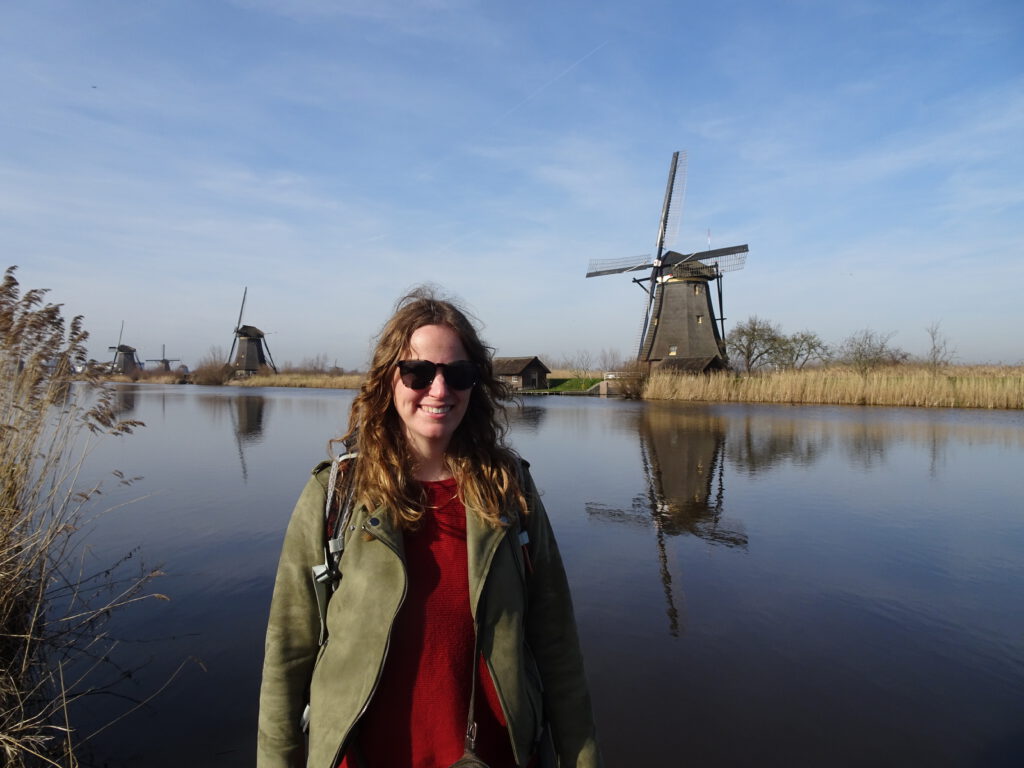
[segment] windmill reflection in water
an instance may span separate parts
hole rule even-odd
[[[698,537],[711,545],[746,549],[749,540],[740,523],[724,518],[724,463],[726,451],[726,431],[722,418],[706,412],[682,412],[650,407],[639,412],[637,430],[646,490],[634,498],[631,510],[618,509],[595,502],[587,502],[585,506],[588,516],[609,522],[652,525],[654,529],[670,635],[680,635],[680,611],[677,596],[681,589],[681,578],[674,578],[666,547],[666,538],[687,535]]]
[[[230,419],[235,440],[244,484],[248,482],[248,472],[244,448],[248,445],[262,443],[268,399],[262,395],[244,394],[227,396],[219,394],[199,395],[196,399],[199,404],[215,418],[220,418],[226,410]]]

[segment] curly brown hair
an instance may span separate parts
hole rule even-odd
[[[413,530],[422,516],[426,501],[426,490],[413,474],[415,462],[393,401],[394,366],[407,354],[412,334],[422,326],[444,325],[458,336],[468,356],[479,368],[479,381],[471,391],[467,409],[446,450],[445,465],[456,480],[464,505],[490,524],[501,527],[502,510],[513,504],[524,515],[528,509],[519,481],[518,456],[506,445],[507,423],[504,402],[512,400],[509,386],[495,377],[491,360],[493,350],[483,343],[466,312],[449,299],[439,297],[435,286],[420,286],[398,300],[393,314],[379,333],[368,373],[351,407],[348,431],[340,441],[359,453],[354,476],[355,499],[372,509],[381,508],[394,525]]]

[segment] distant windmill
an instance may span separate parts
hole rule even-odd
[[[259,372],[261,368],[269,367],[276,373],[278,372],[271,355],[263,332],[254,326],[248,325],[242,325],[242,321],[247,293],[247,286],[243,293],[243,297],[237,323],[234,332],[234,337],[228,357],[228,362],[238,374],[249,375]]]
[[[586,277],[650,270],[648,277],[632,279],[647,292],[643,322],[638,342],[637,361],[650,367],[655,365],[696,372],[728,367],[728,361],[724,341],[725,334],[722,307],[722,273],[743,268],[749,246],[742,245],[686,254],[666,249],[680,220],[685,186],[686,153],[675,152],[672,157],[654,257],[644,256],[625,259],[595,260],[590,263]],[[710,289],[711,282],[717,283],[718,311],[716,315]]]
[[[114,353],[112,361],[110,365],[110,372],[118,374],[122,374],[130,376],[143,369],[143,365],[136,353],[136,349],[128,345],[122,343],[124,324],[124,320],[122,322],[117,346],[108,347],[108,351],[112,351]]]
[[[152,362],[161,364],[159,370],[166,372],[170,372],[171,370],[170,363],[175,362],[180,362],[180,359],[167,359],[165,355],[165,345],[162,345],[161,355],[161,359],[147,359],[146,362]]]

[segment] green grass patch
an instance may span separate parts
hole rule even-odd
[[[581,391],[586,390],[595,384],[600,382],[601,378],[585,378],[553,379],[549,379],[549,389],[556,391]]]

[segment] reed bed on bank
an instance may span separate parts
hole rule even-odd
[[[746,402],[792,404],[820,404],[1003,409],[1024,409],[1024,366],[950,366],[936,370],[923,366],[900,365],[873,370],[863,374],[853,369],[839,366],[799,371],[778,371],[745,375],[726,373],[699,375],[653,373],[644,388],[643,399],[724,402]]]
[[[230,386],[249,387],[279,387],[341,389],[358,389],[365,378],[364,374],[339,374],[316,373],[312,374],[283,372],[279,374],[259,375],[233,379],[227,382]]]
[[[123,435],[141,423],[116,420],[112,394],[87,375],[73,382],[73,367],[86,363],[86,334],[79,316],[66,325],[58,305],[44,303],[45,291],[33,289],[22,294],[11,267],[0,285],[0,755],[5,766],[77,766],[76,749],[81,741],[69,713],[81,697],[98,691],[96,676],[112,644],[102,629],[112,610],[141,598],[144,585],[153,574],[127,575],[117,564],[88,571],[80,550],[78,534],[86,507],[99,490],[98,485],[81,487],[79,476],[90,436],[101,434]]]
[[[140,372],[137,376],[130,376],[123,374],[107,374],[103,376],[103,380],[112,383],[144,383],[167,384],[177,384],[184,383],[186,379],[186,375],[182,373],[162,371],[147,371]]]

